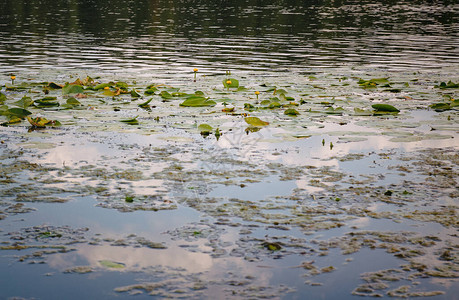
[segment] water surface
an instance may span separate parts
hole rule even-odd
[[[459,82],[459,5],[454,1],[278,1],[274,5],[258,1],[234,1],[222,3],[213,1],[11,1],[0,2],[0,91],[7,96],[4,104],[11,107],[25,95],[37,100],[45,96],[43,90],[49,81],[62,84],[91,76],[100,83],[123,81],[140,92],[142,100],[125,95],[109,96],[87,89],[80,108],[61,109],[68,97],[59,90],[49,91],[62,104],[57,108],[28,108],[35,114],[62,121],[63,127],[35,130],[25,121],[0,128],[0,231],[1,297],[61,299],[165,298],[212,299],[280,298],[285,299],[358,299],[357,294],[408,297],[433,294],[432,299],[452,299],[458,292],[457,228],[458,110],[434,111],[428,105],[459,97],[457,89],[445,90],[433,87],[443,81]],[[162,99],[159,91],[174,91],[169,84],[189,94],[199,90],[218,103],[215,107],[195,108],[178,106],[183,99]],[[284,115],[285,108],[244,110],[245,102],[260,106],[255,90],[261,91],[260,100],[270,100],[277,89],[285,89],[293,106],[301,113],[296,117]],[[388,86],[363,90],[357,80],[386,77],[399,92],[387,91]],[[395,115],[373,116],[371,104],[385,102],[395,105],[402,111]],[[203,122],[221,130],[223,136],[202,136],[196,127]],[[263,129],[250,128],[244,120],[245,113],[270,122]],[[224,89],[227,70],[247,89]],[[146,86],[155,83],[160,89],[155,95],[145,95]],[[138,116],[139,125],[131,126],[118,121]],[[138,104],[152,98],[150,110],[138,108]],[[12,74],[17,76],[15,84],[26,89],[10,90]],[[225,105],[235,106],[235,114],[221,113]],[[343,113],[332,114],[326,109],[342,107]],[[355,108],[363,109],[367,114],[357,115]],[[199,69],[194,83],[193,68]]]

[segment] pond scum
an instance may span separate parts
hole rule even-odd
[[[177,210],[188,207],[202,214],[201,220],[162,232],[169,237],[169,242],[155,242],[134,233],[114,240],[87,228],[41,224],[11,232],[1,231],[1,249],[15,254],[20,262],[45,263],[49,257],[98,246],[145,248],[165,252],[175,245],[194,253],[204,253],[216,259],[241,258],[247,263],[266,263],[285,257],[295,257],[298,264],[283,266],[303,271],[306,286],[319,287],[323,278],[350,264],[362,249],[378,249],[402,261],[398,267],[361,273],[361,284],[345,290],[349,295],[403,298],[444,295],[452,284],[457,286],[459,273],[457,200],[458,196],[457,182],[459,155],[457,151],[458,115],[458,82],[439,78],[397,74],[398,78],[322,74],[276,80],[271,76],[236,77],[231,75],[200,76],[196,69],[190,78],[173,87],[159,83],[140,83],[84,77],[67,82],[50,81],[38,82],[17,74],[0,89],[1,140],[0,149],[0,222],[6,222],[15,215],[34,213],[33,203],[63,203],[82,197],[94,197],[98,206],[123,212]],[[204,274],[160,266],[136,269],[121,262],[100,259],[96,265],[76,265],[62,271],[69,274],[86,274],[102,270],[137,271],[155,275],[156,280],[117,287],[114,292],[135,295],[145,293],[165,297],[199,298],[220,287],[227,298],[274,298],[297,292],[298,287],[281,284],[260,286],[255,275],[227,273],[222,280],[210,279]],[[258,185],[277,183],[293,187],[287,193],[261,194],[247,192]],[[346,256],[343,266],[321,264],[319,259],[331,255]],[[84,149],[95,145],[105,145],[102,152],[94,156]],[[50,154],[67,151],[65,160],[47,160]],[[230,232],[234,240],[227,241]]]

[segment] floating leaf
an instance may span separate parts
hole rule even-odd
[[[57,99],[57,97],[50,96],[46,96],[48,97],[45,97],[39,100],[44,101],[56,101]]]
[[[59,102],[58,102],[56,97],[44,97],[44,98],[37,100],[34,101],[34,105],[37,107],[46,107],[59,106]]]
[[[180,92],[173,92],[171,95],[174,97],[180,97],[191,96],[191,95],[186,93]]]
[[[137,121],[138,116],[135,117],[131,119],[123,120],[121,120],[121,122],[131,125],[138,125],[139,123],[138,119]]]
[[[198,127],[199,132],[200,130],[201,135],[209,135],[212,131],[213,130],[212,126],[211,126],[207,124],[200,124]]]
[[[222,109],[222,112],[229,113],[230,112],[234,112],[234,109],[236,108],[232,107],[226,107]]]
[[[272,109],[276,108],[280,108],[282,105],[278,102],[273,102],[269,104],[268,108]]]
[[[33,113],[25,109],[21,108],[10,108],[4,112],[5,115],[10,116],[15,116],[21,118],[25,117]]]
[[[59,121],[55,120],[49,120],[45,118],[41,117],[32,118],[28,116],[27,115],[27,119],[32,126],[38,128],[43,128],[47,126],[55,127],[57,126],[61,126],[61,124]]]
[[[68,99],[67,98],[66,104],[73,106],[78,106],[82,104],[76,99],[72,97]]]
[[[83,81],[82,81],[78,78],[73,82],[69,84],[72,85],[80,85],[80,86],[84,85]]]
[[[446,111],[451,109],[451,107],[450,103],[436,103],[429,106],[429,107],[433,109],[438,112]]]
[[[173,97],[169,92],[165,91],[161,91],[160,96],[164,99],[169,99]]]
[[[275,89],[273,94],[276,95],[284,95],[285,98],[285,94],[289,93],[284,89]]]
[[[104,89],[104,93],[102,93],[106,96],[110,96],[111,97],[120,95],[121,91],[120,88],[118,88],[114,91],[113,91],[109,89]]]
[[[118,82],[114,85],[119,88],[126,89],[128,88],[128,84],[124,82]]]
[[[99,263],[104,267],[112,269],[121,269],[125,268],[125,264],[108,260],[100,260]]]
[[[294,116],[299,115],[299,112],[297,110],[293,109],[288,109],[283,113],[286,115],[290,115]]]
[[[345,111],[344,110],[342,107],[332,108],[334,107],[330,107],[328,108],[322,112],[325,112],[326,114],[343,115],[341,114]]]
[[[267,249],[271,251],[278,251],[282,249],[282,245],[281,247],[280,243],[274,242],[264,242],[262,245]]]
[[[271,100],[264,100],[260,102],[260,105],[265,106],[269,106],[271,104]]]
[[[13,103],[13,105],[20,107],[25,109],[26,108],[33,104],[35,102],[30,97],[24,96],[19,100]]]
[[[138,106],[142,108],[146,108],[150,107],[148,105],[152,100],[154,98],[150,98],[150,99],[138,105]]]
[[[244,103],[244,109],[250,111],[257,109],[255,107],[255,106],[249,103]]]
[[[225,88],[238,88],[239,86],[239,82],[238,80],[233,78],[228,78],[230,79],[225,79],[222,81]],[[231,83],[228,83],[229,82]]]
[[[93,87],[94,90],[98,90],[103,89],[106,87],[110,87],[112,85],[109,83],[103,83],[99,84]]]
[[[152,88],[148,88],[144,93],[146,95],[151,95],[155,94],[156,90],[157,91],[159,90],[155,87],[150,87]]]
[[[252,126],[259,127],[265,126],[269,124],[269,122],[263,121],[257,117],[246,117],[244,120],[250,125]]]
[[[74,85],[68,84],[70,85],[66,85],[62,90],[63,94],[75,94],[82,93],[84,92],[84,88],[80,85]]]
[[[375,104],[371,106],[378,112],[400,112],[400,110],[399,110],[393,106],[388,104]]]
[[[459,83],[455,83],[451,81],[446,82],[448,83],[442,82],[438,85],[433,86],[436,88],[444,89],[453,88],[459,88]]]
[[[390,87],[389,83],[388,78],[376,78],[368,80],[359,79],[358,84],[363,88],[374,88],[378,86],[378,85],[382,85]]]
[[[134,88],[130,93],[131,97],[136,98],[142,97],[141,96]]]
[[[53,82],[49,82],[47,86],[48,88],[53,89],[61,89],[64,87],[61,85],[59,85]]]
[[[11,116],[7,122],[4,122],[0,124],[2,126],[9,126],[7,125],[18,123],[22,121],[22,119],[18,117],[14,116]]]
[[[184,102],[180,104],[180,106],[191,107],[199,107],[212,106],[216,105],[216,102],[207,98],[199,96],[194,96],[187,98]]]

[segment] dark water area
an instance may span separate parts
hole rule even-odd
[[[365,66],[395,70],[438,69],[459,61],[459,6],[456,1],[276,1],[270,4],[260,1],[80,1],[1,1],[0,6],[0,72],[16,72],[29,69],[53,68],[60,69],[83,68],[128,72],[172,71],[179,75],[186,68],[201,67],[210,72],[220,72],[224,69],[274,71],[297,70],[304,73],[308,67]]]

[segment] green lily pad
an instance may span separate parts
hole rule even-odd
[[[198,107],[215,106],[216,104],[216,102],[207,98],[199,96],[194,96],[187,98],[185,101],[180,104],[180,106],[189,107]]]
[[[13,105],[20,107],[25,109],[34,103],[34,99],[33,101],[30,97],[27,96],[24,96],[19,100],[13,103]]]
[[[268,106],[272,103],[271,102],[270,100],[264,100],[260,102],[260,105],[263,106]]]
[[[115,91],[108,89],[104,89],[103,91],[103,95],[111,97],[116,96],[118,96],[120,94],[120,90],[118,89],[115,90]]]
[[[275,89],[274,92],[275,95],[283,95],[285,96],[288,92],[284,89]]]
[[[290,115],[295,116],[300,114],[297,110],[293,109],[288,109],[283,113],[286,115]]]
[[[165,91],[161,91],[160,96],[164,99],[169,99],[173,97],[169,92]]]
[[[59,102],[58,102],[56,97],[44,97],[44,98],[37,100],[34,101],[34,105],[37,107],[46,107],[59,106]]]
[[[190,94],[182,92],[174,92],[170,94],[174,97],[180,97],[191,96]]]
[[[438,112],[446,111],[451,109],[451,107],[450,103],[436,103],[429,106],[429,107],[433,109]]]
[[[400,112],[400,110],[399,110],[393,106],[388,104],[375,104],[371,106],[378,112]]]
[[[244,103],[244,109],[250,111],[252,111],[256,109],[255,106],[249,103]]]
[[[106,88],[104,87],[109,87],[112,85],[109,83],[103,83],[99,84],[93,87],[94,90],[100,90]]]
[[[21,108],[11,108],[2,113],[8,116],[13,116],[21,118],[25,117],[33,113],[25,109]]]
[[[358,84],[363,88],[375,88],[380,85],[388,86],[390,87],[389,83],[388,78],[375,78],[367,80],[359,79]]]
[[[130,93],[131,97],[136,98],[142,97],[141,96],[137,91],[133,89]]]
[[[211,126],[207,124],[201,124],[198,126],[198,130],[202,133],[200,134],[209,134],[213,130],[212,126]]]
[[[279,108],[283,106],[278,102],[273,102],[269,104],[268,108],[272,109],[277,108]]]
[[[48,88],[53,89],[61,89],[64,87],[61,85],[59,85],[53,82],[49,82],[47,86]]]
[[[327,114],[331,114],[340,115],[344,112],[344,110],[342,107],[332,108],[334,107],[330,107],[323,111]]]
[[[6,122],[4,122],[0,123],[1,126],[6,126],[17,123],[21,122],[22,120],[21,118],[14,116],[10,116],[8,121]]]
[[[115,85],[116,87],[121,88],[126,90],[128,88],[128,84],[124,82],[117,82]]]
[[[257,117],[247,117],[244,119],[246,122],[246,123],[252,126],[257,127],[261,127],[269,125],[269,122],[263,121]]]
[[[147,88],[149,89],[145,90],[144,94],[147,95],[151,95],[155,94],[156,90],[157,91],[159,90],[155,87],[150,87],[152,88]]]
[[[71,84],[67,85],[62,89],[63,94],[75,94],[82,93],[84,92],[84,88],[80,85],[69,85]]]
[[[108,260],[100,260],[99,263],[104,267],[111,269],[124,269],[126,267],[125,264]]]
[[[137,121],[138,116],[135,117],[131,119],[130,119],[123,120],[119,121],[130,125],[138,125],[139,123],[138,119]]]
[[[239,81],[237,79],[231,78],[227,78],[229,79],[224,79],[222,82],[225,88],[238,88],[239,86]],[[230,83],[227,82],[230,81]]]
[[[274,242],[264,242],[262,245],[267,249],[271,251],[278,251],[282,249],[282,245],[281,247],[280,243]]]
[[[150,98],[150,99],[138,105],[138,106],[142,108],[146,108],[150,107],[148,105],[153,99],[154,98]]]
[[[453,88],[459,88],[459,83],[455,83],[451,81],[446,82],[448,83],[442,82],[438,85],[433,86],[436,88],[444,89]]]
[[[82,104],[76,99],[72,97],[68,99],[67,98],[66,104],[73,106],[78,106]]]

